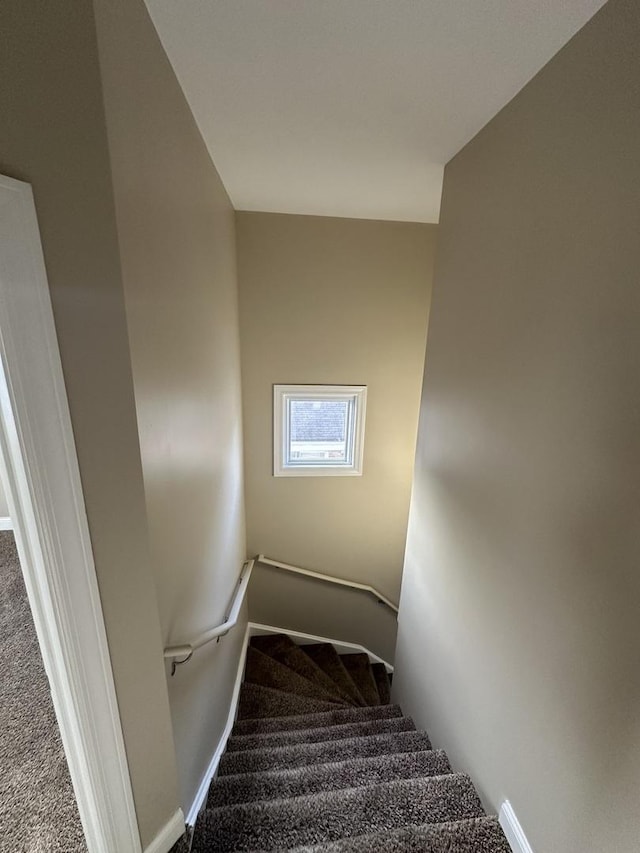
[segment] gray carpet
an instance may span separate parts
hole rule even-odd
[[[295,848],[289,853],[374,853],[378,851],[388,853],[511,853],[511,850],[495,817],[484,817],[453,823],[445,823],[437,825],[420,825],[385,833],[369,834],[339,841],[332,844],[307,846]]]
[[[299,674],[280,662],[250,646],[247,653],[245,672],[245,682],[254,683],[264,686],[293,693],[297,696],[318,699],[322,701],[333,702],[339,705],[344,705],[345,701],[325,689],[322,685]]]
[[[250,750],[226,753],[222,756],[219,767],[219,775],[254,772],[269,769],[282,769],[322,763],[328,763],[342,759],[408,752],[431,749],[431,744],[427,734],[423,732],[410,731],[404,732],[343,739],[339,741],[326,741],[318,743],[299,744],[283,747]]]
[[[436,823],[484,815],[484,810],[470,780],[464,774],[450,774],[440,777],[418,778],[337,790],[287,799],[264,801],[207,810],[204,814],[200,832],[212,840],[215,851],[283,850],[304,844],[332,841],[373,831],[378,832],[399,828],[407,824]]]
[[[352,704],[363,706],[367,704],[345,667],[341,657],[333,646],[327,643],[322,644],[310,644],[302,647],[303,651],[339,685],[344,694],[351,698]]]
[[[364,700],[366,705],[373,706],[380,704],[380,696],[376,684],[371,665],[366,654],[349,654],[341,656],[342,661],[349,675],[357,687]]]
[[[399,706],[390,704],[385,706],[344,708],[321,713],[250,719],[239,719],[234,726],[234,733],[238,735],[273,732],[329,726],[375,719],[384,719],[403,716]]]
[[[264,653],[286,666],[291,670],[320,686],[326,691],[338,702],[351,704],[351,696],[329,675],[307,654],[287,636],[282,634],[253,637],[252,647]]]
[[[13,532],[1,531],[0,536],[0,670],[2,674],[2,698],[0,708],[0,852],[5,853],[78,853],[86,851],[86,847],[40,652],[17,555]]]
[[[388,704],[391,700],[391,683],[385,666],[381,663],[373,663],[371,667],[372,672],[380,699],[380,704]]]
[[[415,730],[415,726],[412,720],[406,717],[393,717],[389,719],[373,720],[313,728],[249,735],[232,736],[227,743],[227,752],[284,746],[290,746],[297,743],[309,743],[350,738],[384,733]]]
[[[278,771],[267,771],[219,777],[209,792],[207,807],[212,807],[288,797],[294,797],[324,791],[360,786],[406,778],[438,776],[452,772],[445,751],[418,751],[409,753],[376,756]]]
[[[368,853],[375,850],[396,853],[510,853],[496,817],[487,817],[469,776],[453,772],[444,751],[432,750],[428,735],[414,726],[391,701],[391,682],[383,665],[371,665],[366,654],[339,656],[333,647],[321,644],[296,648],[288,637],[273,635],[253,639],[248,656],[237,721],[209,792],[206,807],[199,817],[194,830],[192,853],[231,853],[235,851],[287,851],[301,853]],[[348,708],[325,700],[337,694]],[[335,690],[326,680],[334,675]]]
[[[335,703],[323,701],[304,696],[300,696],[284,691],[256,684],[246,683],[242,686],[240,694],[238,716],[239,720],[313,713],[332,710],[337,707]]]

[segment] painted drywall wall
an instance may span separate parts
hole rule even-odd
[[[372,584],[394,601],[398,599],[406,532],[435,241],[436,226],[428,225],[243,212],[236,214],[240,295],[248,550],[252,554],[261,552],[274,559]],[[272,387],[274,383],[327,384],[365,384],[368,388],[363,477],[273,478],[272,473]],[[286,585],[300,582],[280,578],[279,583],[261,587],[261,607],[280,604],[286,594]],[[345,619],[352,617],[352,607],[346,608]]]
[[[233,210],[142,1],[96,2],[99,42],[131,352],[153,570],[158,594],[164,644],[180,643],[223,621],[245,556],[239,339]],[[243,632],[241,623],[232,635],[199,651],[194,660],[168,680],[183,809],[189,810],[226,721]]]
[[[360,644],[391,664],[394,658],[397,630],[396,613],[369,594],[346,587],[308,578],[256,563],[254,568],[249,591],[249,608],[251,620],[260,624],[272,625],[326,638]]]
[[[89,0],[44,4],[35,0],[5,0],[0,6],[0,173],[32,183],[77,450],[95,562],[142,841],[147,844],[178,806],[177,781],[157,606],[150,566],[144,496],[130,360],[93,13]]]
[[[2,483],[0,483],[0,518],[8,518],[9,514],[8,504],[6,494]]]
[[[449,750],[456,765],[470,771],[491,808],[509,797],[535,852],[637,851],[640,828],[637,794],[640,784],[640,619],[640,545],[638,465],[640,458],[640,240],[640,52],[640,7],[634,2],[611,0],[504,110],[447,166],[397,646],[395,698]]]

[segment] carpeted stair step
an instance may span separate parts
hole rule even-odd
[[[363,653],[347,654],[340,656],[343,664],[364,700],[367,705],[377,705],[381,704],[380,698],[369,660],[368,655]]]
[[[290,715],[313,714],[335,710],[337,706],[332,702],[328,702],[306,697],[296,696],[290,693],[254,684],[244,683],[241,688],[238,709],[238,720],[249,719],[253,720],[260,717],[269,718],[279,718]]]
[[[338,702],[350,704],[355,703],[348,693],[342,692],[339,686],[292,640],[286,634],[276,634],[274,635],[257,635],[252,638],[251,645],[259,651],[277,661],[313,683],[320,686]]]
[[[452,772],[445,751],[420,751],[409,753],[376,756],[278,771],[267,771],[218,777],[211,786],[208,797],[207,808],[264,800],[292,797],[344,788],[357,787],[407,778],[442,775]]]
[[[373,720],[346,724],[259,734],[232,736],[227,740],[226,752],[279,747],[302,743],[312,743],[373,735],[392,732],[415,731],[415,724],[411,718],[403,717],[394,717],[389,719]]]
[[[350,708],[342,708],[315,714],[303,714],[292,716],[274,717],[237,720],[232,731],[232,735],[256,734],[337,725],[374,719],[384,719],[403,716],[399,705],[393,705]]]
[[[342,838],[393,830],[408,824],[437,823],[483,816],[484,811],[469,777],[463,774],[451,774],[444,776],[403,780],[355,788],[335,790],[311,795],[210,809],[204,812],[194,838],[193,853],[230,853],[234,851],[280,851],[297,846],[332,842]]]
[[[265,654],[272,656],[276,656],[282,651],[295,645],[293,640],[285,634],[281,633],[265,634],[251,636],[250,645]]]
[[[334,703],[339,706],[347,703],[328,692],[321,686],[310,681],[269,656],[250,646],[248,646],[245,668],[245,682],[256,684],[294,694],[299,697],[313,698]]]
[[[346,669],[340,656],[332,644],[327,643],[303,645],[301,648],[340,688],[347,695],[358,705],[363,706],[367,704]]]
[[[391,683],[385,665],[382,663],[375,663],[370,665],[376,685],[381,704],[385,705],[391,703]]]
[[[405,732],[365,736],[335,741],[327,741],[266,749],[256,749],[225,753],[221,758],[219,766],[219,775],[226,775],[256,772],[266,770],[276,770],[315,764],[328,763],[351,758],[429,750],[431,746],[428,736],[425,732],[410,731]]]
[[[511,849],[496,817],[482,817],[434,825],[424,824],[381,833],[368,834],[342,840],[335,843],[296,847],[288,853],[379,853],[450,853],[511,853]]]

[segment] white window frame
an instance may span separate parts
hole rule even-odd
[[[362,385],[291,385],[275,384],[273,388],[273,473],[275,477],[362,476],[367,392],[367,387]],[[349,401],[353,405],[349,433],[349,444],[352,449],[349,462],[294,464],[288,461],[289,433],[288,405],[290,400]]]

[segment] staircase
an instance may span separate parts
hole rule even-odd
[[[293,853],[354,853],[423,851],[427,853],[509,853],[510,849],[496,818],[487,817],[469,776],[453,772],[444,751],[432,749],[429,738],[391,702],[389,677],[383,664],[370,664],[367,654],[340,654],[329,644],[299,646],[283,634],[253,637],[248,652],[237,720],[194,832],[192,853],[230,853],[234,851],[287,851]]]

